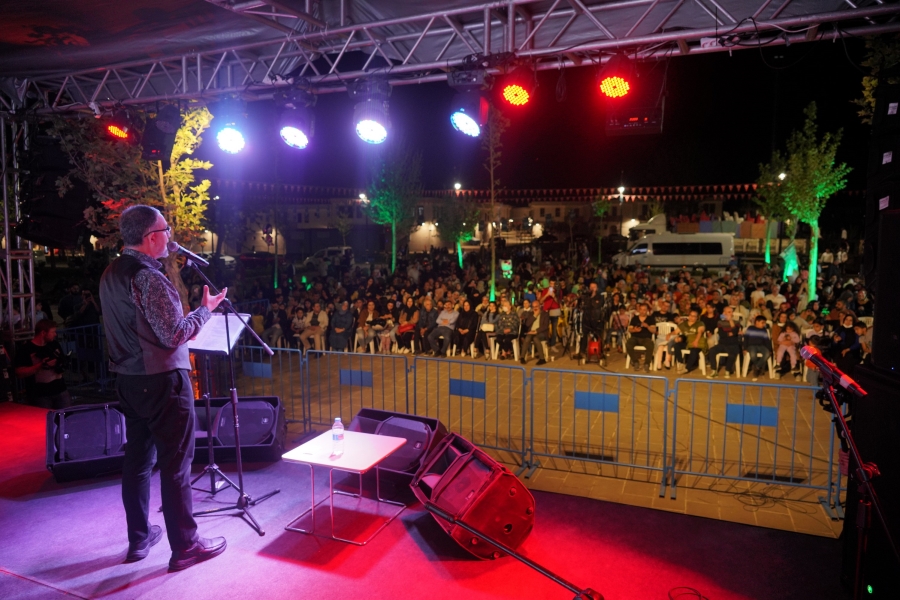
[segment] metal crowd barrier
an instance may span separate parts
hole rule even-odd
[[[676,381],[673,395],[672,448],[673,471],[671,497],[675,497],[677,484],[714,484],[719,480],[761,483],[801,492],[790,499],[802,499],[804,490],[824,492],[818,499],[829,516],[837,518],[832,506],[837,500],[835,435],[829,416],[819,406],[815,397],[816,388],[808,386],[680,379]]]
[[[664,496],[670,464],[667,457],[668,413],[667,409],[668,379],[661,377],[577,371],[567,371],[536,368],[532,370],[530,412],[530,462],[533,470],[540,466],[564,471],[656,482],[660,485],[660,497]]]
[[[263,396],[278,396],[285,408],[287,421],[292,422],[302,422],[306,428],[309,420],[304,392],[306,368],[305,364],[306,360],[298,349],[271,348],[275,352],[271,357],[259,346],[238,345],[234,351],[236,388],[240,397]],[[230,389],[227,358],[217,357],[213,371],[213,383],[214,395],[227,396]]]
[[[414,361],[412,375],[413,399],[413,414],[439,419],[449,430],[458,433],[483,449],[491,449],[500,461],[520,466],[517,474],[526,469],[528,452],[526,421],[527,409],[525,388],[527,380],[525,369],[517,366],[504,366],[480,362],[417,357]]]
[[[99,384],[101,391],[110,382],[105,335],[101,324],[57,329],[57,339],[64,355],[68,357],[65,361],[65,370],[63,374],[68,388],[76,388],[86,385]]]
[[[393,412],[409,413],[408,373],[409,369],[407,358],[401,355],[387,355],[318,351],[309,351],[307,355],[305,388],[308,400],[307,405],[309,424],[330,427],[336,417],[341,417],[346,426],[361,408],[371,408]]]

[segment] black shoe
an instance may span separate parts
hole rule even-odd
[[[524,365],[525,363],[526,365],[526,360],[523,356],[520,360],[520,363]]]
[[[585,358],[579,353],[573,355],[570,357],[574,360],[580,360],[583,358]]]
[[[188,550],[178,551],[173,551],[169,564],[169,571],[179,571],[219,555],[226,549],[226,541],[224,537],[210,538],[212,539],[200,538]]]
[[[127,563],[137,562],[147,557],[149,553],[150,548],[155,545],[160,541],[162,534],[162,530],[160,526],[156,525],[152,525],[147,539],[142,542],[134,544],[130,544],[125,561]]]
[[[544,359],[540,359],[536,362],[536,366],[541,366],[546,364],[548,362]]]

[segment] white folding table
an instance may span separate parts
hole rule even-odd
[[[310,470],[311,507],[295,518],[285,527],[286,530],[317,535],[315,523],[315,491],[314,466],[321,466],[329,468],[329,491],[331,526],[331,535],[325,537],[361,546],[367,543],[404,510],[405,504],[380,498],[380,474],[378,463],[391,454],[406,443],[405,438],[378,435],[349,431],[344,431],[344,453],[339,457],[331,456],[333,445],[330,429],[281,456],[285,461],[300,464],[306,464]],[[365,540],[361,542],[336,536],[334,524],[334,494],[340,494],[362,499],[362,475],[374,467],[376,471],[376,502],[400,506],[380,527]],[[359,494],[352,494],[334,489],[333,476],[334,471],[338,471],[357,474],[359,479]],[[307,530],[291,526],[311,511],[312,528]]]

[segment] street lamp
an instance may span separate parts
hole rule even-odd
[[[624,199],[624,195],[625,187],[620,185],[617,189],[619,195],[620,211],[619,209],[620,219],[620,235],[624,235],[623,231],[624,221],[624,205],[623,207]]]
[[[458,191],[462,188],[461,183],[458,182],[454,184],[454,189]]]
[[[785,172],[781,172],[778,176],[778,179],[782,181],[786,178],[786,174]]]

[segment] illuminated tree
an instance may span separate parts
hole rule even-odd
[[[600,194],[592,203],[592,207],[593,215],[601,220],[596,230],[597,234],[598,248],[598,266],[602,261],[602,243],[604,220],[606,216],[610,211],[611,207],[609,200]]]
[[[491,210],[490,218],[486,220],[491,223],[496,222],[497,218],[496,207],[496,195],[500,187],[499,170],[501,162],[502,135],[511,123],[497,108],[491,105],[484,136],[482,140],[482,148],[488,152],[484,167],[488,172],[490,180],[490,194]],[[496,301],[496,247],[495,242],[496,230],[492,224],[491,235],[491,267],[490,290],[490,301]]]
[[[122,211],[135,204],[144,204],[156,207],[163,213],[172,228],[172,238],[183,245],[190,246],[201,239],[205,231],[205,213],[209,198],[210,180],[195,181],[195,170],[209,170],[213,164],[190,157],[202,142],[202,134],[209,126],[212,116],[205,107],[194,106],[182,113],[182,125],[177,131],[170,159],[170,167],[164,171],[162,161],[148,161],[141,158],[142,147],[108,139],[103,122],[95,119],[54,118],[51,133],[59,138],[62,149],[67,153],[72,169],[56,183],[61,196],[72,187],[72,178],[78,178],[88,185],[96,201],[84,211],[85,222],[97,237],[102,247],[113,248],[119,243],[118,221]],[[179,275],[180,269],[173,254],[165,262],[170,277],[186,305],[187,292]],[[138,123],[146,120],[146,115],[133,113]]]
[[[786,205],[785,188],[781,181],[786,177],[787,163],[786,158],[779,152],[775,150],[769,163],[759,165],[760,175],[757,181],[757,196],[754,200],[760,212],[766,219],[765,256],[766,265],[771,265],[771,240],[769,223],[773,221],[782,221],[790,215]]]
[[[369,205],[366,210],[376,224],[390,226],[392,246],[391,259],[391,272],[396,272],[397,242],[398,231],[406,235],[413,222],[416,203],[422,194],[421,173],[421,154],[403,150],[395,150],[383,160],[368,194]]]
[[[819,229],[818,220],[829,198],[846,186],[846,175],[852,170],[844,163],[835,165],[836,154],[842,135],[842,130],[833,133],[824,133],[819,139],[816,122],[816,105],[813,101],[805,110],[806,119],[802,130],[792,132],[788,140],[786,156],[787,176],[783,182],[785,205],[794,218],[811,226],[809,281],[809,301],[816,298]]]
[[[442,240],[453,243],[457,251],[459,267],[463,269],[463,260],[462,243],[469,241],[474,237],[474,229],[480,215],[480,209],[471,202],[461,202],[454,198],[449,201],[447,206],[442,207],[440,220],[436,224]]]

